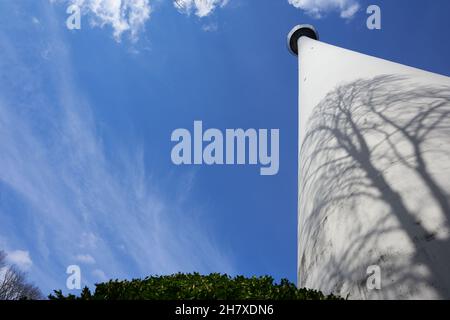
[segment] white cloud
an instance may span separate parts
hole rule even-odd
[[[351,18],[356,14],[360,7],[358,0],[288,0],[290,4],[297,8],[304,10],[308,14],[316,18],[321,18],[325,14],[332,11],[338,11],[341,17],[345,19]]]
[[[100,240],[98,238],[94,233],[90,232],[83,232],[80,237],[80,240],[79,244],[81,248],[96,249],[98,241]]]
[[[103,27],[108,26],[113,29],[113,35],[116,41],[120,42],[124,34],[129,34],[132,41],[136,42],[139,38],[140,33],[145,29],[145,23],[149,20],[152,13],[152,8],[150,4],[150,0],[48,0],[52,3],[63,3],[67,5],[76,5],[81,9],[82,15],[90,17],[90,24],[94,27]],[[181,12],[187,14],[195,13],[199,17],[205,17],[209,15],[218,7],[224,7],[230,0],[172,0],[176,9]]]
[[[103,270],[99,269],[96,269],[92,271],[92,275],[94,276],[96,282],[101,281],[99,282],[104,282],[108,281],[108,278]]]
[[[199,17],[203,17],[207,16],[213,12],[216,7],[224,7],[228,2],[228,0],[174,0],[174,5],[179,11],[184,13],[189,14],[195,11],[195,14]]]
[[[206,24],[202,26],[202,30],[206,32],[214,32],[218,30],[218,24],[216,23],[208,23],[210,24]]]
[[[88,264],[95,264],[95,260],[91,255],[87,254],[80,254],[75,257],[75,259],[76,261],[81,263]]]
[[[7,253],[7,258],[8,262],[16,266],[22,270],[26,271],[26,270],[30,269],[33,263],[30,257],[30,255],[28,251],[18,250],[14,250],[16,251],[11,251]]]
[[[112,27],[114,38],[118,41],[120,41],[124,33],[129,33],[133,41],[137,40],[140,32],[144,29],[145,23],[149,20],[151,12],[151,8],[149,0],[68,0],[70,4],[74,4],[80,7],[83,13],[88,14],[92,19],[91,21],[92,25],[101,27],[108,26]]]

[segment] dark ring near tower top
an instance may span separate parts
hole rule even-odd
[[[319,40],[319,36],[317,31],[316,30],[312,25],[306,24],[301,24],[303,25],[298,25],[293,28],[288,35],[287,44],[288,44],[288,48],[291,53],[296,56],[298,55],[298,41],[300,37],[305,36],[315,40]]]

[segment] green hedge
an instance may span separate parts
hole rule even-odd
[[[283,278],[279,284],[275,283],[273,278],[268,276],[247,278],[242,276],[232,277],[216,273],[204,276],[197,273],[191,274],[179,274],[155,277],[148,277],[142,280],[138,279],[127,281],[112,280],[106,283],[97,284],[93,295],[88,288],[84,289],[79,297],[72,295],[65,296],[60,290],[56,290],[53,295],[48,296],[52,300],[318,300],[341,299],[333,295],[327,296],[317,291],[305,289],[297,289],[294,284]]]

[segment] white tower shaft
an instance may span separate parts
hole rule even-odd
[[[450,78],[336,47],[313,39],[309,35],[297,37],[297,48],[292,46],[293,41],[291,32],[290,45],[291,51],[298,50],[299,68],[299,116],[298,247],[298,285],[347,296],[351,299],[417,299],[450,298],[450,123]],[[373,288],[379,274],[381,289]],[[366,273],[379,267],[380,274]]]

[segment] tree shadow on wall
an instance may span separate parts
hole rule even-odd
[[[437,297],[450,298],[450,177],[450,86],[418,84],[406,76],[385,75],[368,80],[360,80],[338,88],[327,96],[315,109],[308,123],[307,133],[301,148],[299,216],[301,252],[299,274],[301,284],[342,294],[349,293],[362,297],[371,297],[366,288],[366,268],[373,264],[380,265],[382,272],[382,290],[372,297],[391,298],[408,298],[427,295],[424,290],[432,290]]]

